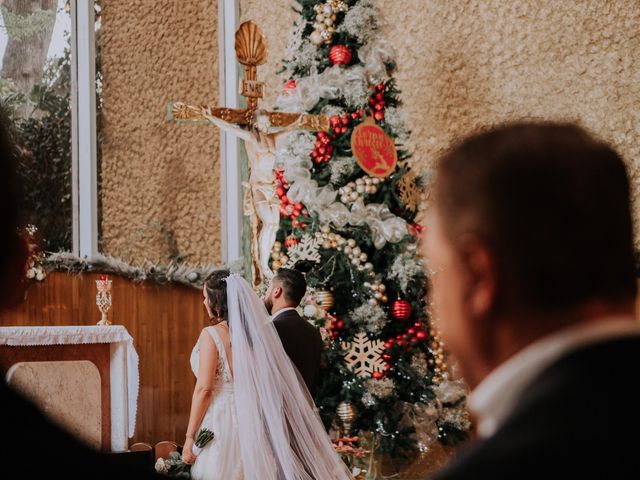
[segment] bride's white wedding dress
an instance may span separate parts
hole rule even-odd
[[[200,480],[352,480],[350,472],[336,453],[325,431],[305,384],[287,355],[262,302],[252,289],[248,282],[238,275],[233,274],[226,279],[230,341],[233,349],[233,376],[222,341],[215,327],[204,329],[212,336],[218,351],[218,362],[215,393],[201,425],[213,431],[215,437],[201,452],[191,469],[192,479]],[[197,344],[192,354],[191,363],[194,374],[198,375],[199,348]]]
[[[191,476],[193,480],[243,480],[242,462],[240,456],[240,447],[238,437],[238,428],[234,396],[233,379],[223,342],[214,326],[204,329],[210,334],[216,346],[218,353],[216,376],[216,383],[212,400],[204,417],[201,428],[207,428],[213,432],[215,436],[201,451],[191,469]],[[198,342],[193,349],[190,361],[192,370],[197,378],[198,371],[200,351]]]

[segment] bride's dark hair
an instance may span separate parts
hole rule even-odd
[[[204,284],[208,299],[209,305],[212,311],[217,315],[218,319],[228,320],[227,291],[226,279],[230,276],[230,271],[225,269],[221,270],[216,270],[207,276]]]

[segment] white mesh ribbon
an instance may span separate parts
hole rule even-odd
[[[376,84],[387,81],[389,77],[386,64],[391,63],[396,56],[392,47],[384,39],[377,39],[368,43],[358,50],[358,55],[363,64],[367,80],[372,84]]]
[[[390,212],[386,205],[373,203],[365,205],[360,197],[352,206],[349,222],[353,225],[369,225],[374,245],[377,249],[382,248],[387,242],[396,243],[402,240],[408,232],[406,221]]]

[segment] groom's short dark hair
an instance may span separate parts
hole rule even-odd
[[[299,262],[301,265],[296,264],[295,269],[283,268],[279,269],[273,279],[278,281],[283,290],[284,296],[287,301],[296,305],[299,305],[306,293],[307,285],[305,277],[303,272],[307,270],[306,262]]]
[[[471,136],[455,146],[440,159],[435,186],[436,200],[448,237],[454,241],[467,233],[482,237],[495,253],[500,276],[509,290],[507,295],[514,303],[544,310],[572,307],[592,299],[624,300],[635,297],[637,288],[634,267],[633,233],[629,180],[623,160],[610,146],[594,138],[581,128],[570,124],[544,123],[517,123],[499,127]]]

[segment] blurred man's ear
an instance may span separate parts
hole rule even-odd
[[[457,247],[465,274],[465,302],[467,311],[475,318],[487,317],[495,308],[497,299],[497,277],[496,264],[489,248],[479,239],[469,235],[459,241]]]
[[[283,289],[280,287],[274,287],[273,291],[273,295],[275,298],[279,298],[281,297],[283,293]]]
[[[28,254],[28,247],[25,239],[16,234],[11,245],[8,246],[8,251],[12,252],[6,260],[5,268],[0,273],[0,310],[17,306],[24,300],[25,289],[26,285],[24,281],[26,265]]]

